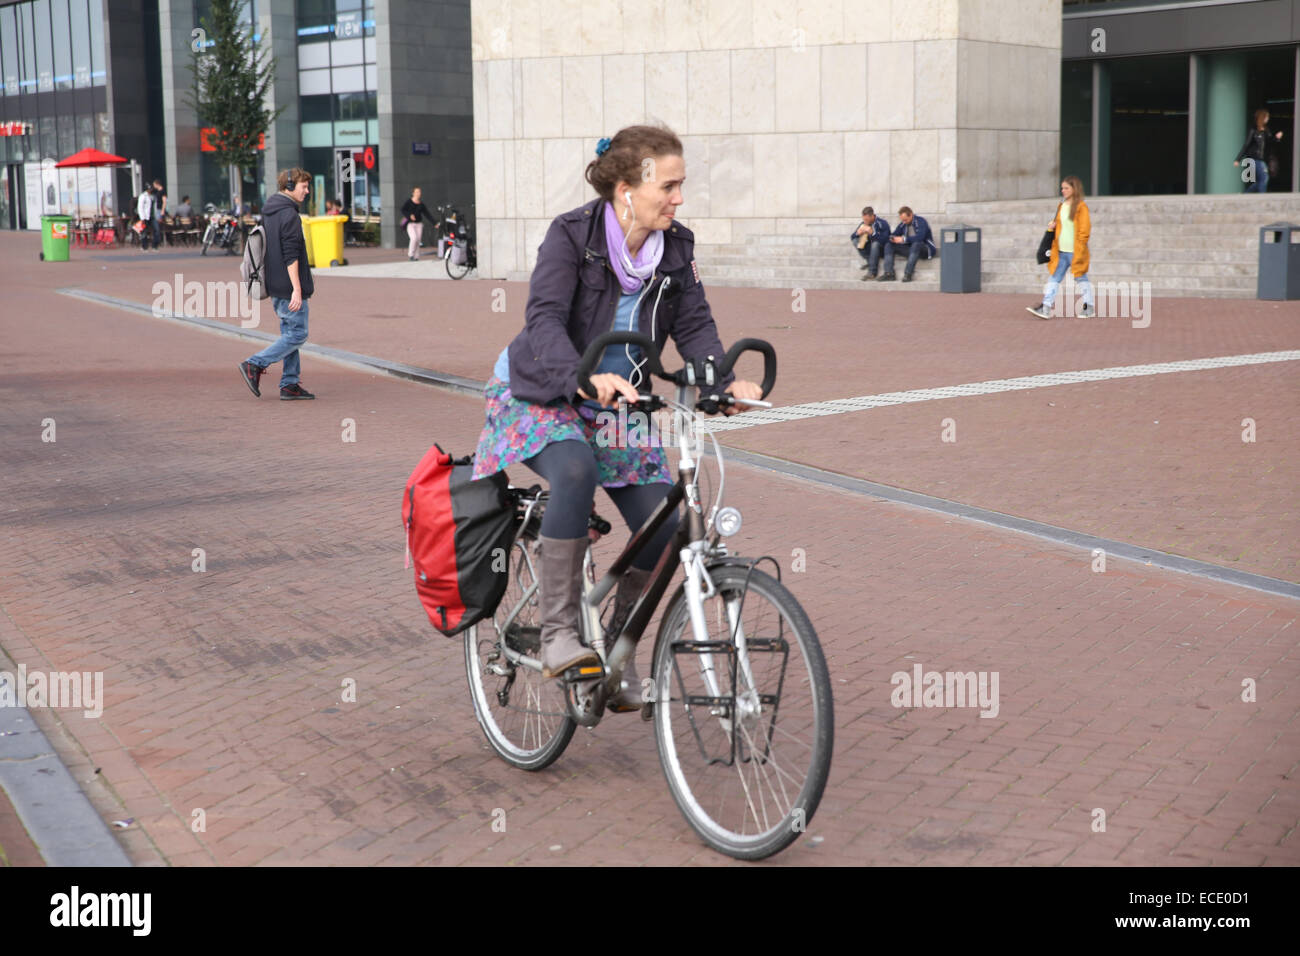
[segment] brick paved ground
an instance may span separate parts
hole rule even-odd
[[[1288,362],[913,404],[735,432],[725,440],[739,447],[805,462],[846,474],[1286,580],[1300,581],[1300,519],[1292,477],[1300,452],[1300,376]],[[1153,303],[1150,328],[1134,329],[1126,318],[1034,320],[1015,296],[909,295],[906,299],[851,292],[808,292],[805,313],[792,312],[793,297],[780,291],[718,288],[709,293],[725,343],[746,334],[769,338],[778,348],[781,369],[775,401],[785,404],[1045,373],[1300,348],[1300,303],[1166,299]],[[485,380],[496,355],[522,322],[526,285],[513,283],[360,280],[321,275],[312,317],[312,341]],[[153,282],[181,273],[186,281],[234,276],[236,259],[209,259],[188,252],[152,255],[85,252],[73,268],[79,286],[150,304]],[[357,250],[356,262],[402,256],[390,250]],[[48,269],[32,278],[51,288],[67,282]],[[942,421],[956,422],[956,443],[941,442]],[[1256,421],[1256,442],[1241,441],[1245,418]],[[0,236],[1,252],[20,239]]]
[[[539,775],[512,771],[489,752],[472,717],[458,647],[429,630],[403,570],[398,501],[405,476],[431,441],[468,449],[478,433],[479,402],[307,359],[303,378],[322,398],[311,404],[252,399],[233,369],[251,350],[240,343],[51,295],[55,285],[135,286],[171,265],[161,253],[158,264],[90,275],[98,260],[7,275],[0,382],[0,647],[30,669],[105,670],[108,707],[98,721],[67,712],[37,714],[107,817],[137,819],[121,840],[138,863],[724,863],[695,840],[667,794],[647,724],[622,716],[580,733],[559,763]],[[1116,561],[1098,575],[1086,553],[907,507],[734,468],[727,497],[747,514],[740,550],[789,556],[805,547],[808,571],[787,578],[817,624],[835,681],[837,747],[829,787],[809,834],[776,863],[1297,864],[1297,602]],[[1117,537],[1195,519],[1198,535],[1233,534],[1252,569],[1295,568],[1294,490],[1263,484],[1272,538],[1239,524],[1216,529],[1213,511],[1246,480],[1295,470],[1294,444],[1257,445],[1273,464],[1223,477],[1196,456],[1192,421],[1241,399],[1263,408],[1261,424],[1294,409],[1294,382],[1246,369],[1153,379],[1205,383],[1124,396],[1131,382],[1064,388],[1084,397],[1035,412],[1057,389],[957,403],[958,445],[909,451],[907,425],[872,413],[850,445],[816,444],[803,459],[849,471],[851,444],[886,435],[866,477],[883,479],[879,468],[909,468],[927,482],[961,480],[972,503],[998,488],[1061,488],[1047,520],[1096,512]],[[996,344],[987,337],[1007,316],[989,316],[952,297],[953,327],[907,344],[908,333],[928,326],[910,297],[875,318],[861,369],[843,357],[852,309],[828,298],[802,318],[820,334],[782,340],[784,402],[1055,370],[1293,347],[1295,335],[1261,303],[1246,303],[1232,334],[1217,333],[1203,302],[1164,345],[1088,344],[1082,324],[1041,341],[1043,325],[1017,325]],[[502,340],[483,285],[392,282],[377,291],[329,277],[313,313],[313,340],[479,376]],[[1001,674],[1001,713],[987,720],[970,710],[894,709],[889,676],[917,664],[928,670],[990,670]],[[1177,427],[1169,446],[1106,434],[1114,416],[1153,400]],[[347,319],[345,296],[381,315],[450,288],[453,296],[408,319]],[[1127,513],[1105,503],[1130,479],[1148,495]],[[786,452],[773,425],[743,434],[746,447]],[[1014,458],[1027,432],[1050,444],[1029,464]],[[925,407],[912,427],[936,438],[941,409]],[[766,300],[736,289],[728,316]],[[351,338],[388,323],[394,331],[366,347]],[[350,676],[360,688],[356,705],[340,701],[340,683]],[[1151,472],[1143,482],[1109,472],[1117,463]],[[341,418],[357,420],[357,444],[340,441]],[[41,421],[57,420],[57,443],[40,442]],[[1241,702],[1243,679],[1258,681],[1258,702]],[[1107,810],[1107,832],[1091,831],[1093,807]],[[192,572],[192,548],[206,549],[207,572]],[[507,811],[507,833],[489,827],[496,807]],[[802,367],[814,357],[836,356],[828,369]],[[193,832],[194,810],[205,811],[206,831]],[[741,330],[724,317],[724,339]]]

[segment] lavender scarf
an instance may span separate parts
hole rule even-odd
[[[664,240],[662,230],[651,231],[639,250],[635,260],[630,257],[625,236],[612,203],[606,202],[604,206],[605,226],[609,262],[625,293],[636,293],[642,288],[644,281],[653,275],[662,258]]]

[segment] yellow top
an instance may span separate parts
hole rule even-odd
[[[1058,251],[1066,253],[1074,253],[1074,240],[1075,226],[1074,221],[1068,218],[1068,210],[1064,207],[1068,204],[1063,202],[1058,209],[1059,232]]]

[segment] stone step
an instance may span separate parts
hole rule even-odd
[[[1221,258],[1189,257],[1181,253],[1152,253],[1140,262],[1130,255],[1105,255],[1101,250],[1091,250],[1091,268],[1118,269],[1141,272],[1149,277],[1173,277],[1185,275],[1257,275],[1257,257],[1245,256],[1237,259]],[[776,275],[830,276],[835,272],[860,268],[861,259],[857,257],[807,257],[720,255],[697,251],[696,260],[702,269],[715,274],[725,271],[752,269],[777,270]],[[1036,263],[1030,254],[1011,256],[982,256],[981,271],[1023,273],[1046,271],[1046,266]],[[941,260],[923,260],[916,265],[918,272],[930,269],[937,271],[941,268]],[[906,257],[895,257],[895,270],[900,269]]]
[[[1258,243],[1225,244],[1220,243],[1204,249],[1178,246],[1149,246],[1105,241],[1089,242],[1090,255],[1093,260],[1124,259],[1165,262],[1258,264]],[[696,247],[696,260],[730,264],[774,259],[811,266],[861,261],[859,255],[847,245],[808,246],[743,245],[729,244]],[[1002,240],[995,243],[984,243],[981,252],[983,260],[1001,260],[1032,259],[1038,245],[1024,240]],[[907,257],[902,253],[896,253],[896,257]]]
[[[938,280],[924,281],[919,279],[911,283],[891,282],[884,283],[849,280],[824,280],[802,284],[797,287],[809,290],[857,290],[865,293],[878,292],[940,292]],[[1159,298],[1195,297],[1200,298],[1253,299],[1257,296],[1255,287],[1252,282],[1249,287],[1236,287],[1208,285],[1191,289],[1152,289],[1152,297]],[[1041,296],[1042,285],[1034,283],[1019,283],[1002,279],[986,279],[981,282],[981,293],[1024,295],[1028,305]],[[708,280],[707,286],[779,289],[788,290],[794,288],[788,283],[768,278],[737,279],[731,277]]]

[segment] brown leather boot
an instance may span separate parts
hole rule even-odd
[[[588,537],[576,539],[556,539],[540,535],[541,553],[539,584],[540,637],[543,677],[550,678],[561,676],[568,668],[581,664],[600,665],[599,655],[592,649],[581,643],[578,626],[582,566],[588,543]]]
[[[618,584],[614,609],[610,626],[607,630],[607,655],[630,614],[634,603],[652,575],[653,571],[630,568]],[[642,687],[636,668],[635,647],[624,664],[619,691],[610,697],[606,705],[609,710],[622,713],[641,710],[643,703],[641,699]]]

